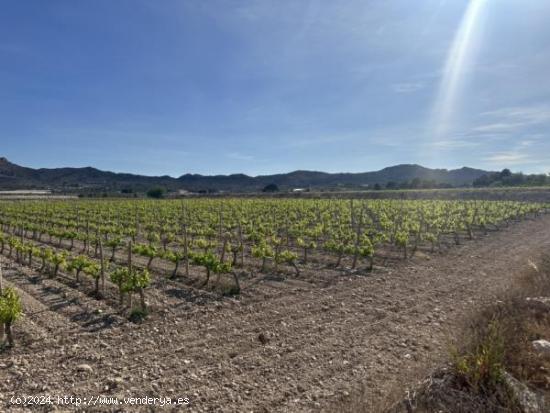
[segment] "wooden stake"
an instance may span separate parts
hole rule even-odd
[[[3,261],[1,257],[0,258],[0,298],[2,297],[3,289],[3,278],[2,269]],[[4,323],[0,323],[0,341],[1,343],[4,339],[5,333],[5,328]]]
[[[3,291],[3,280],[2,269],[3,261],[1,257],[0,258],[0,297]]]
[[[104,263],[103,250],[101,238],[99,235],[98,240],[99,247],[100,261],[100,267],[101,287],[101,293],[103,297],[105,294],[105,272]]]
[[[129,274],[133,273],[132,272],[132,242],[130,239],[129,243],[128,252],[128,266]]]
[[[189,260],[188,245],[187,226],[185,223],[183,227],[184,231],[184,249],[185,269],[185,273],[186,277],[189,277]]]

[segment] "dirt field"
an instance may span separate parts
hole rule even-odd
[[[328,275],[318,274],[314,282],[304,279],[283,281],[261,277],[246,280],[241,299],[214,299],[213,295],[168,283],[158,283],[149,291],[148,300],[154,311],[151,317],[141,325],[132,324],[120,316],[115,300],[97,301],[64,279],[44,279],[31,270],[10,263],[4,272],[5,284],[16,287],[22,296],[26,315],[15,327],[17,348],[0,354],[0,411],[54,411],[53,406],[23,408],[8,404],[12,396],[77,396],[83,398],[102,395],[116,397],[189,397],[190,406],[173,408],[123,406],[97,407],[56,406],[58,411],[91,411],[300,412],[330,410],[332,404],[364,382],[373,398],[379,398],[396,386],[410,384],[411,377],[420,377],[448,356],[449,346],[465,313],[489,300],[510,283],[512,276],[550,247],[550,215],[508,227],[440,254],[420,254],[410,261],[401,261],[376,270],[368,276],[340,276],[336,281],[320,283]]]

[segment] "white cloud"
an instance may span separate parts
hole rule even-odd
[[[391,85],[392,90],[396,93],[413,93],[418,91],[424,88],[424,83],[420,82],[413,82],[409,83],[399,83]]]
[[[479,142],[475,142],[464,140],[456,139],[458,140],[443,140],[434,142],[430,142],[431,146],[441,149],[453,149],[470,148],[477,147],[481,144]]]
[[[250,161],[254,160],[254,157],[250,155],[243,154],[238,152],[232,152],[225,155],[225,156],[230,159],[242,161]]]
[[[509,123],[503,122],[501,123],[493,123],[481,125],[473,128],[473,131],[478,132],[483,132],[481,133],[487,132],[491,133],[498,132],[508,132],[519,129],[525,125],[521,123]]]
[[[532,135],[533,128],[538,128],[550,125],[550,107],[543,105],[539,106],[510,107],[482,113],[480,115],[480,122],[476,125],[472,125],[471,134],[486,137],[506,137],[512,135],[516,135],[520,133],[529,135],[525,137],[526,144],[523,146],[528,146],[536,135]]]
[[[481,114],[484,117],[503,119],[508,120],[509,124],[518,125],[532,125],[550,122],[550,107],[543,105],[541,106],[536,106],[514,107],[504,108],[493,111],[485,112]]]
[[[506,165],[519,165],[529,163],[536,163],[536,161],[531,160],[529,155],[514,151],[510,152],[502,152],[493,154],[483,158],[484,161],[491,164]]]
[[[536,139],[525,139],[521,141],[520,140],[519,145],[522,147],[530,147],[534,145],[537,141]]]

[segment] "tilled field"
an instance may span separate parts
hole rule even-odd
[[[120,314],[115,295],[100,302],[86,294],[87,289],[75,286],[69,278],[49,279],[39,276],[37,272],[10,262],[4,270],[5,284],[16,287],[23,301],[26,316],[15,325],[16,348],[0,354],[0,411],[155,411],[292,412],[330,410],[330,405],[364,383],[372,398],[381,398],[388,391],[428,371],[448,356],[449,346],[465,313],[489,300],[508,285],[515,273],[550,247],[550,216],[518,223],[440,254],[420,253],[413,260],[397,262],[366,276],[342,276],[330,271],[319,270],[300,279],[281,280],[264,275],[245,280],[241,298],[218,298],[215,294],[168,282],[155,282],[148,292],[147,298],[154,313],[140,325],[129,322]],[[114,397],[189,397],[188,407],[83,406],[48,406],[16,407],[8,402],[14,396],[75,396],[86,398],[103,395]]]

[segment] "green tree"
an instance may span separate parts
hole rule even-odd
[[[278,192],[279,190],[278,186],[276,184],[272,183],[267,185],[262,189],[262,192],[270,193],[274,192]]]
[[[147,196],[150,198],[159,199],[163,198],[165,193],[165,189],[160,187],[154,187],[156,188],[152,188],[147,191]]]

